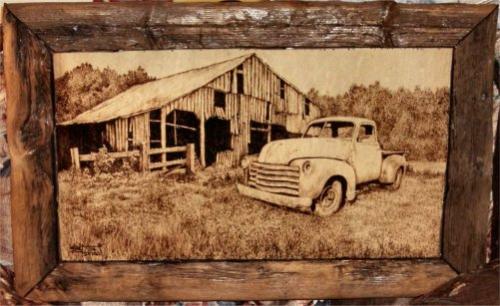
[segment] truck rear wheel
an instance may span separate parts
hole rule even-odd
[[[340,210],[344,199],[342,198],[344,197],[342,183],[338,180],[334,180],[331,184],[327,184],[324,188],[317,200],[314,212],[317,215],[323,217],[329,216]]]

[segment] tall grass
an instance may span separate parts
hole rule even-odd
[[[434,91],[417,87],[413,90],[403,88],[392,90],[384,88],[377,82],[369,86],[359,85],[354,85],[345,93],[334,97],[321,95],[316,91],[310,91],[310,97],[321,106],[323,115],[342,115],[366,117],[375,120],[378,126],[380,142],[388,149],[403,149],[407,151],[409,159],[416,160],[439,161],[445,161],[447,156],[448,124],[449,88],[441,88]]]
[[[244,197],[238,194],[234,184],[241,175],[241,170],[222,171],[210,168],[193,176],[168,176],[157,173],[106,174],[102,173],[94,176],[64,171],[59,174],[59,210],[61,251],[63,260],[120,260],[205,259],[292,259],[356,257],[439,257],[439,243],[443,190],[443,175],[426,175],[412,174],[406,178],[400,191],[392,192],[376,184],[362,187],[356,201],[331,217],[323,218],[288,210]]]

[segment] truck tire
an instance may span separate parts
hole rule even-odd
[[[388,186],[389,189],[394,191],[399,189],[401,185],[403,179],[404,173],[403,168],[399,168],[396,173],[393,183]]]
[[[338,180],[334,180],[331,184],[327,184],[322,191],[316,203],[315,207],[314,214],[323,217],[329,216],[340,210],[344,200],[344,195],[342,183]]]

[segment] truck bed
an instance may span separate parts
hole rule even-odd
[[[403,150],[382,150],[382,156],[385,157],[392,155],[404,155],[405,153],[405,151]]]

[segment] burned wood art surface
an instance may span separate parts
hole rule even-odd
[[[446,159],[451,51],[444,49],[374,50],[338,50],[297,50],[293,51],[237,50],[57,54],[55,59],[57,140],[59,191],[59,214],[61,253],[64,260],[264,259],[438,257]]]
[[[408,5],[389,2],[356,3],[316,2],[195,4],[150,3],[74,4],[22,4],[5,6],[3,20],[8,134],[12,165],[11,185],[15,286],[21,296],[44,301],[115,300],[120,293],[125,300],[212,300],[381,297],[416,296],[446,282],[458,272],[472,271],[487,261],[488,229],[492,166],[491,97],[497,6],[488,5]],[[356,54],[360,57],[349,62],[346,58]],[[408,51],[414,55],[401,61]],[[334,65],[350,63],[342,69]]]

